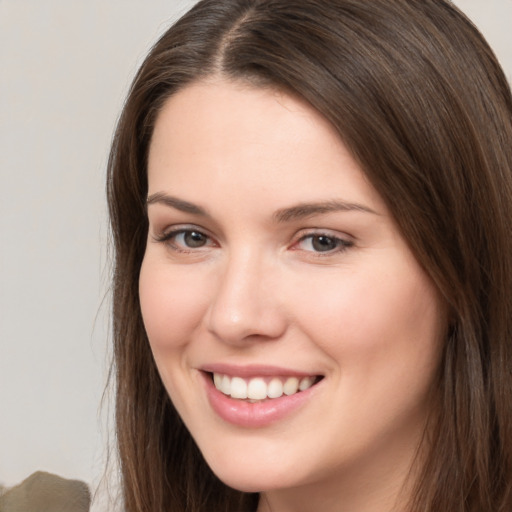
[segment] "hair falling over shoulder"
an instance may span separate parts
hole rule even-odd
[[[421,460],[409,509],[418,512],[510,512],[512,505],[512,100],[508,83],[491,49],[471,22],[446,0],[201,0],[158,40],[136,75],[118,125],[109,160],[108,195],[115,259],[113,282],[113,330],[117,400],[115,413],[126,512],[256,511],[258,494],[245,494],[228,488],[213,475],[172,405],[155,367],[141,316],[138,294],[138,279],[147,237],[147,155],[155,120],[165,100],[194,81],[214,76],[280,88],[303,98],[331,122],[389,208],[409,246],[450,307],[450,327],[434,392],[435,402],[420,450]]]

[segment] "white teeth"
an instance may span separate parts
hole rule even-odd
[[[213,379],[215,387],[224,394],[237,399],[247,399],[252,402],[268,399],[279,398],[284,394],[289,396],[301,391],[309,389],[315,382],[315,377],[309,376],[300,378],[296,377],[291,377],[285,378],[275,377],[269,380],[259,377],[248,379],[244,379],[240,377],[232,377],[214,372]]]
[[[276,378],[273,378],[268,385],[267,394],[268,398],[278,398],[282,396],[283,394],[283,385],[280,379]]]
[[[289,395],[295,394],[298,390],[299,384],[299,379],[295,377],[291,377],[286,380],[286,381],[283,387],[284,394]]]
[[[223,375],[222,378],[221,384],[220,388],[218,388],[221,392],[227,395],[231,395],[231,380],[228,375]]]
[[[247,389],[247,395],[249,399],[260,400],[267,398],[267,386],[264,380],[260,378],[255,378],[250,380]]]
[[[300,391],[304,391],[308,389],[312,386],[314,382],[314,378],[312,377],[305,377],[301,379],[299,385],[299,389]]]
[[[232,398],[240,399],[244,399],[248,397],[247,394],[247,390],[248,386],[244,379],[237,377],[233,377],[231,380],[231,394],[230,392]]]

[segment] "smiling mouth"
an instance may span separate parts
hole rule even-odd
[[[225,395],[234,399],[247,401],[253,403],[279,398],[283,396],[290,396],[305,391],[318,383],[324,376],[313,376],[297,377],[293,376],[283,377],[278,376],[270,377],[262,377],[246,378],[218,373],[214,372],[209,374],[213,382],[216,389]]]

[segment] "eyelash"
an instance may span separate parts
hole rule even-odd
[[[168,244],[175,252],[188,253],[195,252],[205,247],[215,246],[215,243],[210,236],[206,234],[200,229],[196,229],[193,227],[179,228],[155,237],[154,238],[156,242]],[[324,239],[333,244],[332,248],[325,251],[315,250],[305,250],[305,252],[313,253],[317,257],[324,257],[344,252],[355,244],[353,242],[325,232],[314,232],[305,234],[291,246],[292,250],[302,250],[298,246],[308,240],[311,240],[310,244],[314,244],[314,240]],[[187,234],[196,234],[204,238],[205,243],[197,247],[192,247],[176,243],[176,238],[180,235],[185,235]]]
[[[174,250],[178,252],[187,253],[193,252],[205,246],[193,247],[188,247],[182,244],[178,245],[175,240],[179,235],[192,234],[196,234],[204,237],[206,241],[205,245],[211,246],[213,244],[207,242],[212,241],[211,237],[206,234],[201,230],[193,227],[188,227],[186,228],[178,228],[161,234],[161,235],[154,237],[155,241],[161,243],[167,244]]]
[[[328,233],[320,232],[315,232],[303,235],[293,246],[293,247],[297,246],[302,243],[309,239],[310,240],[310,244],[314,244],[314,240],[324,239],[333,243],[334,247],[325,251],[312,250],[308,250],[305,252],[310,252],[314,254],[318,257],[324,257],[344,252],[345,251],[354,245],[353,242]]]

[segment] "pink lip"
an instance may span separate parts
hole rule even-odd
[[[217,415],[225,421],[234,425],[247,428],[261,428],[282,420],[306,404],[312,397],[316,391],[318,384],[308,389],[289,396],[284,395],[279,398],[267,400],[263,402],[252,403],[241,400],[233,399],[216,389],[209,374],[203,371],[202,375],[210,405]],[[247,375],[242,375],[237,371],[234,375],[243,376],[264,375],[261,371],[251,372]],[[272,375],[284,375],[283,368]],[[226,371],[217,372],[232,375]],[[296,376],[301,373],[287,373]]]
[[[281,376],[285,377],[290,376],[300,377],[313,376],[317,376],[318,374],[307,372],[299,371],[287,368],[265,365],[252,365],[240,366],[218,363],[205,365],[199,369],[205,372],[222,374],[223,375],[235,376],[247,378],[271,376]]]

